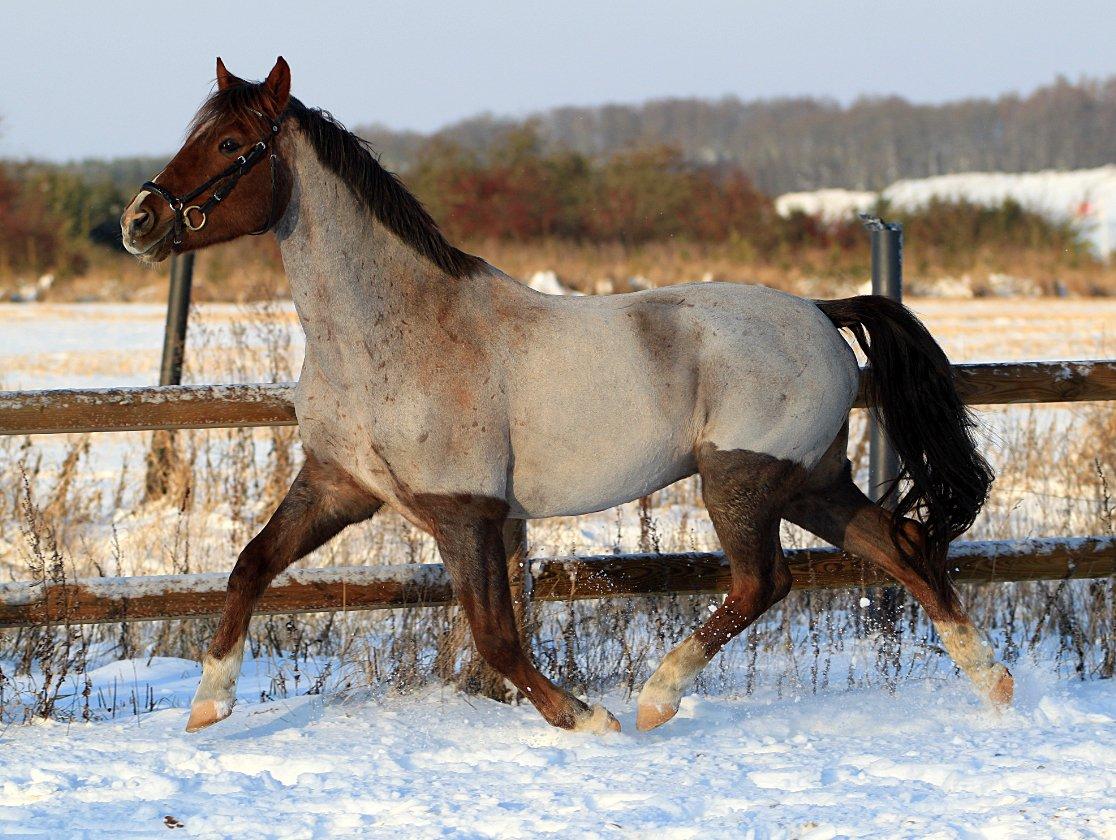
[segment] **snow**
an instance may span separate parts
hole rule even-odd
[[[857,214],[871,212],[880,197],[875,192],[830,188],[811,191],[786,193],[775,198],[775,209],[780,216],[788,217],[797,211],[809,216],[815,216],[827,223],[840,222],[855,218]]]
[[[432,688],[407,696],[313,695],[250,705],[266,687],[268,665],[248,661],[240,685],[241,703],[229,720],[193,736],[184,733],[185,711],[177,707],[95,723],[14,725],[0,733],[0,832],[69,836],[126,828],[143,836],[161,834],[167,817],[202,836],[526,837],[539,835],[605,837],[653,832],[655,837],[917,837],[1116,836],[1116,688],[1111,681],[1056,682],[1043,667],[1018,663],[1019,699],[1015,708],[1003,714],[982,707],[959,677],[902,682],[893,696],[881,688],[779,697],[775,694],[686,698],[675,721],[652,733],[635,733],[633,701],[616,694],[604,699],[624,724],[624,733],[599,737],[554,731],[528,706],[511,707]],[[151,686],[160,704],[186,705],[198,675],[198,665],[183,659],[116,661],[90,673],[96,685]]]
[[[556,272],[552,270],[534,272],[527,280],[527,285],[537,291],[551,295],[566,296],[579,293],[574,292],[561,282]]]
[[[36,393],[47,394],[53,402],[71,406],[127,405],[143,404],[147,405],[234,400],[239,403],[270,403],[276,401],[293,402],[294,382],[262,383],[161,386],[156,390],[152,387],[125,386],[116,388],[64,389],[44,389]],[[23,392],[0,392],[0,401],[9,402],[14,406],[28,399]]]
[[[1035,212],[1055,221],[1072,223],[1098,254],[1105,257],[1116,248],[1116,164],[1093,169],[1062,171],[1051,170],[1025,173],[971,172],[897,181],[878,194],[840,189],[824,189],[780,195],[775,201],[776,211],[785,217],[798,210],[831,223],[850,219],[857,213],[869,211],[880,197],[897,210],[917,210],[936,200],[953,201],[964,200],[981,205],[996,206],[1009,199],[1016,201],[1025,209]]]
[[[1099,255],[1106,256],[1116,247],[1116,164],[1093,169],[1068,171],[1051,170],[1026,173],[972,172],[898,181],[883,191],[882,198],[898,209],[917,209],[936,199],[951,201],[964,200],[983,205],[998,205],[1011,198],[1024,208],[1058,221],[1068,221],[1074,224]]]
[[[28,390],[66,388],[85,388],[156,385],[166,318],[166,306],[124,303],[118,304],[0,303],[0,390]],[[226,377],[229,371],[197,370],[203,365],[213,368],[227,368],[227,359],[206,358],[207,351],[229,357],[248,349],[263,350],[268,337],[259,333],[259,323],[264,320],[285,325],[298,362],[305,342],[290,301],[262,306],[224,304],[193,304],[187,334],[186,381],[212,382],[217,376]]]
[[[993,561],[998,557],[1006,557],[1017,556],[1024,553],[1038,557],[1060,552],[1073,553],[1111,550],[1116,547],[1116,536],[1085,536],[1081,537],[1030,537],[1022,539],[1002,540],[967,540],[950,545],[950,557],[959,558],[977,556],[984,556]]]

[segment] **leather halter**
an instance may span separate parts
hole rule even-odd
[[[231,193],[241,179],[245,175],[268,154],[270,145],[279,131],[281,121],[272,120],[269,132],[252,147],[247,154],[239,156],[230,166],[207,180],[195,189],[182,196],[177,196],[165,187],[153,181],[145,182],[140,189],[154,193],[166,201],[174,214],[173,245],[182,245],[184,230],[197,231],[204,227],[212,210]],[[268,232],[277,221],[275,217],[278,199],[277,165],[278,157],[272,150],[269,155],[271,182],[271,201],[267,219],[262,227],[249,233],[255,236]],[[202,204],[189,204],[216,184],[221,184]],[[191,220],[191,214],[195,214],[195,219]]]

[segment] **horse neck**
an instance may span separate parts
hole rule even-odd
[[[430,323],[426,316],[433,307],[445,307],[447,296],[459,297],[481,289],[482,278],[454,278],[441,271],[380,223],[337,175],[322,165],[311,145],[296,133],[285,141],[285,158],[290,162],[293,184],[288,208],[275,230],[296,309],[307,335],[308,351],[323,328],[338,339],[351,329],[359,331],[362,341],[375,340],[375,329],[392,330],[402,319],[414,324]]]

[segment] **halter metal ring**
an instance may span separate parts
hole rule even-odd
[[[184,209],[182,214],[184,223],[187,228],[192,231],[196,231],[202,229],[205,225],[207,221],[206,213],[197,205],[193,205]],[[196,225],[191,222],[190,215],[192,211],[197,211],[201,216],[201,220]]]

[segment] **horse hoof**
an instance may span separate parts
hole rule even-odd
[[[230,716],[233,708],[232,703],[220,703],[214,700],[203,700],[193,704],[186,728],[186,733],[193,733],[212,725]]]
[[[656,703],[639,704],[637,711],[636,727],[640,731],[648,731],[663,725],[674,717],[678,710],[678,705]]]
[[[592,734],[606,734],[610,732],[621,732],[621,726],[619,722],[609,711],[599,704],[595,704],[589,709],[589,714],[577,722],[574,727],[574,731],[585,732]]]
[[[997,663],[996,670],[1003,671],[992,687],[988,694],[988,699],[993,705],[1003,707],[1010,706],[1012,702],[1014,694],[1014,679],[1010,672],[1001,664]]]

